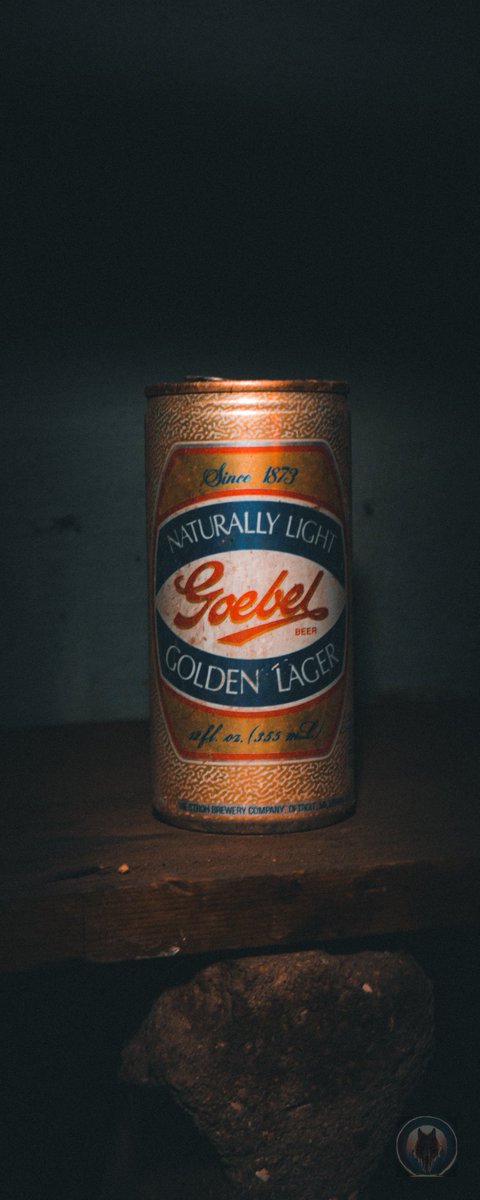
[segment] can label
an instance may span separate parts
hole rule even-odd
[[[326,441],[298,441],[269,443],[177,444],[171,450],[160,482],[154,530],[154,600],[157,678],[166,726],[176,754],[183,759],[235,762],[320,758],[331,752],[342,710],[347,649],[347,584],[343,505],[334,456]]]

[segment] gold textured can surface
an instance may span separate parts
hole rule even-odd
[[[193,829],[243,833],[292,831],[326,825],[346,817],[354,808],[352,745],[351,630],[350,433],[346,383],[313,380],[253,381],[203,379],[149,386],[146,425],[147,518],[149,582],[152,767],[155,811],[166,821]]]

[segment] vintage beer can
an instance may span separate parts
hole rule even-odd
[[[147,387],[146,443],[150,629],[152,762],[155,812],[167,821],[197,830],[255,833],[291,831],[331,824],[353,810],[350,563],[350,436],[345,383],[319,380],[249,381],[204,378]]]

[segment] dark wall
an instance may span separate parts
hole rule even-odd
[[[475,230],[478,147],[477,7],[473,1],[393,0],[162,0],[24,3],[4,3],[9,165],[6,229],[7,337],[4,390],[7,419],[6,520],[12,553],[6,591],[7,718],[13,723],[137,716],[146,712],[142,390],[145,382],[193,374],[347,377],[352,384],[358,666],[363,692],[470,693],[475,685],[474,629],[476,601],[472,547],[479,486],[471,449],[478,435]]]

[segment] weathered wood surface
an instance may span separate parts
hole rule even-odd
[[[358,798],[356,815],[337,825],[311,832],[268,835],[220,835],[185,831],[161,823],[151,814],[147,725],[140,723],[48,728],[10,733],[5,739],[4,820],[0,921],[2,966],[10,969],[70,958],[105,961],[235,949],[306,945],[338,938],[460,924],[477,920],[480,887],[479,778],[480,711],[467,704],[391,703],[369,709],[359,721]],[[126,862],[129,871],[121,875],[117,868]]]

